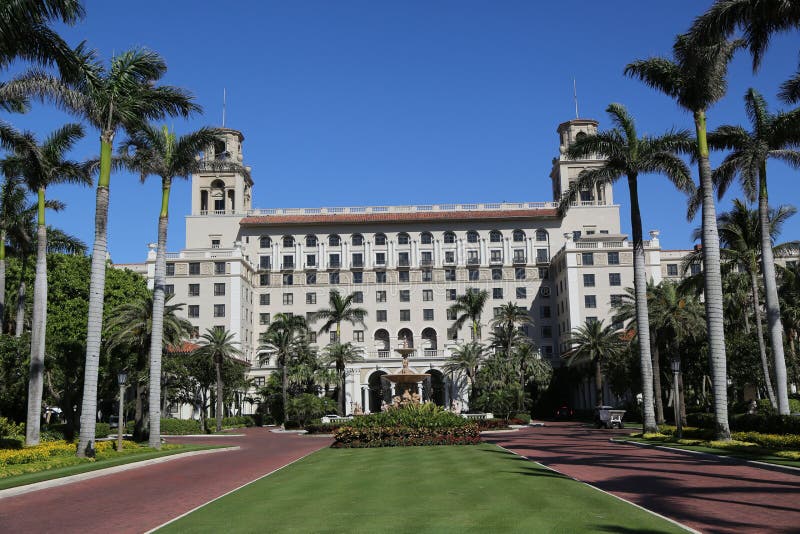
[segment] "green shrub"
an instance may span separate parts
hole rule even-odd
[[[107,438],[111,433],[111,429],[108,423],[97,422],[95,430],[95,439],[103,438]]]
[[[329,423],[325,424],[321,423],[311,423],[304,426],[308,434],[332,434],[336,432],[340,427],[342,423]]]
[[[303,394],[290,398],[288,404],[287,409],[290,419],[296,421],[303,427],[312,420],[317,419],[328,413],[335,413],[337,410],[335,401],[327,397],[319,397],[313,394]]]
[[[518,413],[513,415],[512,420],[515,421],[522,421],[519,423],[514,422],[514,424],[528,424],[531,422],[531,418],[530,414],[524,413]]]
[[[781,450],[800,450],[800,435],[786,434],[768,434],[756,432],[733,432],[732,439],[743,442],[753,443],[766,448]]]
[[[286,420],[283,425],[285,430],[295,430],[300,429],[301,426],[299,422],[294,420]]]
[[[470,421],[456,414],[450,412],[432,403],[414,404],[401,408],[393,408],[377,413],[356,417],[350,421],[342,422],[342,425],[359,428],[394,426],[400,426],[410,428],[445,428],[470,426]]]
[[[509,422],[504,419],[492,418],[494,419],[479,419],[474,421],[478,427],[480,431],[498,430],[509,429]]]
[[[24,423],[17,424],[10,420],[4,417],[0,417],[0,438],[22,436],[24,436],[25,431],[25,427]]]
[[[161,418],[161,433],[169,435],[178,435],[199,434],[203,433],[200,424],[199,420],[187,419]]]

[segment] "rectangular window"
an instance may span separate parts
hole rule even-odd
[[[446,264],[454,264],[455,262],[455,252],[453,251],[446,251],[445,254],[444,260]]]
[[[174,276],[175,274],[175,264],[173,263],[167,263],[166,266],[166,276]]]
[[[477,250],[468,250],[467,253],[467,264],[470,265],[476,265],[480,263],[479,255],[479,251]]]
[[[266,383],[266,378],[264,377],[254,377],[254,381],[253,383],[255,387],[264,387]]]
[[[592,252],[585,252],[581,254],[582,258],[582,264],[586,266],[594,265],[594,261],[593,254]]]
[[[451,321],[455,321],[457,318],[457,314],[455,310],[449,309],[448,309],[446,313],[447,320]]]
[[[193,262],[189,263],[189,274],[192,275],[199,275],[200,273],[200,263],[198,262]]]
[[[214,304],[213,309],[213,316],[216,317],[225,317],[225,304]]]
[[[550,326],[542,326],[541,329],[541,337],[544,338],[551,338],[552,336],[552,327]]]
[[[355,284],[359,284],[363,283],[363,272],[358,271],[360,272],[353,272],[352,275],[353,283]]]
[[[451,327],[450,326],[447,330],[447,336],[448,340],[457,340],[458,338],[458,329]]]
[[[494,307],[493,310],[493,317],[495,317],[495,318],[501,315],[502,311],[502,308],[500,307]]]
[[[423,301],[433,301],[433,290],[427,289],[423,291]]]
[[[269,286],[270,284],[270,275],[268,274],[260,274],[259,277],[259,285],[263,287],[264,286]]]
[[[584,287],[594,287],[595,285],[595,275],[593,274],[583,274],[583,283]]]
[[[587,316],[586,319],[586,323],[588,324],[592,324],[597,322],[598,321],[598,317],[594,316]]]
[[[612,286],[620,286],[621,284],[621,277],[620,273],[609,273],[609,285]]]
[[[667,272],[668,276],[678,276],[678,265],[676,264],[668,264],[667,267]]]
[[[352,301],[355,303],[363,303],[363,292],[359,291],[355,291],[354,293],[353,291],[353,297]]]
[[[375,264],[381,266],[386,264],[386,254],[383,252],[377,252],[375,255]]]
[[[608,264],[611,265],[618,265],[620,264],[619,257],[619,252],[609,252],[608,255]]]
[[[585,308],[596,308],[596,296],[594,295],[585,295],[584,299],[585,303]]]
[[[428,251],[423,251],[421,254],[421,265],[424,266],[432,266],[433,264],[432,252]]]
[[[613,309],[614,308],[621,306],[623,303],[623,295],[621,294],[612,294],[610,297],[610,305]]]
[[[294,268],[294,255],[284,255],[283,258],[282,265],[282,269],[290,269]]]
[[[335,285],[340,283],[340,273],[338,272],[332,272],[330,273],[329,274],[329,284]]]
[[[540,309],[540,318],[551,318],[551,307],[549,306],[541,306]]]
[[[400,321],[407,322],[405,321],[410,321],[411,317],[410,310],[406,309],[402,310],[400,310]]]
[[[293,275],[291,274],[283,274],[283,279],[282,279],[284,287],[285,286],[289,286],[293,285]]]
[[[536,249],[536,259],[537,263],[548,263],[549,261],[549,254],[547,249]]]
[[[214,262],[214,273],[217,275],[224,275],[226,272],[226,263],[224,262]]]
[[[199,311],[199,305],[189,305],[188,308],[188,317],[193,318],[198,318],[200,314]]]
[[[526,299],[527,297],[527,291],[525,287],[517,287],[516,290],[516,298],[519,299]]]
[[[317,274],[314,272],[309,272],[307,273],[306,274],[306,285],[315,285],[317,282]]]
[[[259,263],[260,269],[265,270],[271,269],[271,257],[269,256],[260,256],[259,259]]]
[[[387,292],[385,291],[377,291],[376,294],[376,302],[386,302],[387,298]]]
[[[469,281],[478,281],[479,279],[479,270],[477,269],[468,269],[468,277]]]
[[[226,293],[226,287],[225,283],[214,283],[214,296],[224,296]]]
[[[524,263],[526,262],[525,253],[524,249],[514,249],[513,254],[513,259],[514,263]]]
[[[545,267],[539,267],[538,270],[538,274],[540,279],[545,280],[549,279],[549,268]]]
[[[457,297],[457,294],[456,289],[446,289],[446,299],[449,301],[455,301]]]
[[[425,282],[432,282],[433,277],[432,274],[432,270],[428,269],[423,269],[422,272],[422,281]]]
[[[361,253],[356,253],[352,254],[352,267],[356,268],[360,268],[363,267],[363,254]]]
[[[433,321],[434,319],[434,310],[432,309],[423,309],[423,320],[428,321]]]
[[[398,281],[402,283],[405,283],[410,281],[410,272],[407,270],[400,270],[402,271],[398,271]]]
[[[490,256],[492,264],[493,263],[499,263],[503,261],[503,257],[502,250],[495,249],[490,251]]]
[[[306,267],[316,267],[316,255],[314,254],[310,254],[306,255]]]
[[[447,269],[445,269],[445,280],[448,281],[456,281],[456,270],[451,268]]]
[[[270,322],[270,314],[268,313],[260,313],[259,316],[259,324],[262,325],[268,325]]]
[[[340,257],[338,253],[336,254],[329,254],[329,267],[332,268],[338,268],[341,266],[340,263]]]
[[[284,293],[283,296],[283,304],[286,305],[292,305],[293,303],[293,293]]]
[[[260,294],[259,299],[260,305],[270,305],[270,294],[266,293],[267,294]]]
[[[515,268],[515,279],[518,280],[525,280],[526,278],[526,270],[523,266],[522,268],[517,267],[519,268]]]
[[[408,290],[400,290],[399,295],[400,302],[410,302],[410,291]]]
[[[353,335],[353,340],[356,342],[364,342],[364,331],[362,330],[354,330]]]
[[[494,288],[493,287],[492,292],[493,299],[502,299],[503,297],[503,288]]]
[[[188,295],[192,297],[195,297],[200,295],[200,284],[189,284],[188,289]]]
[[[375,276],[376,274],[376,283],[386,283],[387,279],[387,273],[384,271],[376,271]]]
[[[690,271],[691,275],[696,275],[700,273],[701,271],[701,266],[698,264],[691,264],[690,267]]]
[[[337,332],[334,330],[329,333],[329,335],[330,343],[334,343],[338,342],[338,339]]]
[[[409,252],[401,252],[399,253],[398,254],[398,266],[402,267],[406,267],[410,266]]]
[[[377,310],[376,313],[376,321],[379,322],[387,322],[387,310]]]
[[[492,280],[496,281],[501,280],[502,280],[503,277],[501,268],[492,268],[491,271]]]
[[[317,302],[316,293],[312,292],[308,292],[310,293],[306,293],[306,304],[316,304]]]
[[[317,332],[313,331],[309,331],[308,335],[309,337],[309,342],[312,343],[312,344],[317,342]]]

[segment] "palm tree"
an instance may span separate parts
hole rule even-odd
[[[520,389],[517,409],[521,412],[525,409],[524,397],[525,395],[525,387],[531,377],[533,378],[538,387],[547,387],[543,384],[549,381],[552,374],[552,368],[549,362],[543,359],[537,347],[531,341],[522,341],[514,345],[513,349],[510,354],[511,359],[519,373]]]
[[[778,296],[773,248],[773,236],[768,199],[767,174],[767,158],[778,159],[796,168],[800,168],[800,151],[791,149],[800,142],[800,110],[775,114],[769,112],[764,97],[751,87],[745,95],[745,110],[752,124],[752,130],[748,132],[743,127],[727,125],[720,127],[709,135],[709,145],[714,148],[731,150],[713,175],[721,197],[737,176],[747,198],[752,201],[757,198],[759,222],[762,272],[764,283],[768,330],[773,357],[777,391],[777,408],[781,415],[789,415],[788,388],[783,343],[780,304]]]
[[[513,302],[508,302],[498,308],[497,312],[491,322],[494,328],[493,337],[495,341],[499,341],[498,336],[502,336],[501,332],[505,332],[505,343],[500,347],[510,356],[513,345],[524,336],[520,330],[523,327],[534,324],[527,310]]]
[[[797,363],[797,358],[796,345],[797,339],[800,334],[800,264],[796,263],[784,267],[780,267],[780,277],[781,283],[779,292],[782,302],[783,323],[789,345],[790,353]]]
[[[217,165],[220,171],[232,171],[249,174],[242,166],[231,162],[205,162],[197,158],[198,153],[214,143],[221,135],[221,131],[213,128],[204,128],[180,137],[170,132],[166,126],[160,129],[147,124],[131,133],[120,149],[123,161],[129,169],[140,174],[143,183],[149,175],[161,177],[161,208],[158,221],[158,245],[155,264],[153,310],[154,334],[151,341],[150,357],[149,411],[150,423],[149,446],[160,447],[161,365],[161,331],[163,320],[166,277],[166,255],[168,220],[168,209],[172,180],[177,177],[187,178],[210,164]]]
[[[137,131],[148,121],[159,120],[168,116],[187,116],[201,109],[192,102],[189,93],[176,87],[155,85],[166,74],[166,63],[157,53],[142,49],[132,49],[114,57],[108,69],[96,59],[95,53],[80,46],[74,51],[80,61],[80,68],[59,80],[41,71],[29,72],[8,83],[5,89],[12,96],[33,96],[54,101],[56,105],[82,118],[100,132],[101,145],[96,199],[95,232],[91,266],[85,374],[78,456],[93,456],[97,398],[97,379],[101,338],[107,245],[107,226],[113,143],[118,130]]]
[[[258,350],[266,352],[260,357],[262,363],[267,362],[272,354],[277,355],[277,364],[281,367],[282,377],[283,413],[286,417],[288,405],[288,368],[290,360],[304,346],[307,327],[305,319],[301,316],[297,316],[280,313],[275,316],[267,331],[262,334],[260,338],[261,345]]]
[[[35,445],[39,443],[39,434],[43,385],[45,337],[47,313],[47,228],[45,219],[46,191],[49,186],[65,183],[76,183],[86,185],[91,183],[88,165],[65,159],[65,155],[83,135],[83,128],[77,124],[68,124],[54,132],[40,145],[32,133],[27,133],[22,136],[15,153],[2,161],[3,174],[19,176],[31,192],[37,194],[37,230],[36,235],[37,247],[34,292],[28,397],[28,412],[26,428],[26,445]]]
[[[679,35],[673,47],[673,58],[658,57],[636,61],[626,66],[624,74],[640,79],[648,85],[675,99],[679,106],[693,113],[696,135],[696,156],[698,161],[702,206],[703,250],[706,318],[709,338],[709,358],[712,377],[716,423],[716,434],[719,440],[730,440],[727,404],[727,383],[722,284],[719,251],[719,238],[716,225],[716,208],[713,195],[713,180],[709,158],[706,122],[706,112],[716,102],[724,96],[727,88],[726,76],[727,66],[740,42],[716,41],[704,47],[692,42],[687,35]]]
[[[675,151],[687,151],[691,145],[690,136],[687,131],[672,131],[658,137],[638,136],[634,120],[622,104],[611,104],[606,110],[616,127],[612,130],[584,136],[574,142],[567,150],[568,158],[583,159],[596,155],[606,159],[601,167],[583,171],[561,198],[559,209],[562,215],[576,199],[581,191],[613,183],[623,177],[627,178],[630,194],[634,263],[634,287],[639,339],[639,351],[642,377],[643,397],[644,432],[658,432],[654,408],[652,357],[650,347],[650,333],[647,300],[647,276],[641,216],[638,195],[638,176],[643,173],[656,173],[665,175],[678,189],[690,195],[695,192],[688,167]]]
[[[216,377],[216,432],[222,431],[222,424],[224,405],[222,371],[223,360],[239,357],[242,353],[236,346],[240,343],[235,340],[236,334],[224,329],[208,329],[200,338],[200,346],[195,352],[195,357],[207,358],[214,362]]]
[[[334,342],[325,347],[323,354],[323,361],[328,365],[333,365],[336,371],[338,384],[338,399],[341,415],[347,415],[346,405],[345,384],[345,372],[347,364],[362,361],[363,359],[362,349],[349,342],[346,343]]]
[[[16,177],[5,176],[0,192],[0,333],[4,333],[6,290],[6,264],[7,244],[9,240],[18,242],[29,238],[29,236],[23,235],[25,226],[24,215],[27,199],[27,194],[20,179]]]
[[[625,344],[619,332],[611,325],[604,325],[602,320],[598,321],[592,320],[578,327],[570,333],[568,342],[572,348],[567,352],[568,366],[576,366],[590,363],[594,365],[595,378],[596,400],[598,406],[604,405],[603,392],[603,382],[602,367],[607,358],[618,355],[624,350]]]
[[[474,397],[474,391],[472,391],[478,372],[479,367],[486,357],[486,348],[479,342],[474,341],[467,343],[459,344],[456,348],[452,350],[450,356],[447,361],[443,366],[444,371],[453,376],[465,376],[470,386],[470,397]]]
[[[341,323],[345,321],[354,325],[359,324],[363,324],[363,320],[367,315],[367,311],[363,308],[353,306],[353,302],[354,294],[349,294],[344,298],[337,289],[331,289],[329,295],[329,307],[321,309],[313,313],[311,321],[325,320],[325,322],[319,332],[329,332],[336,325],[336,342],[341,342]]]
[[[455,303],[448,308],[448,312],[457,315],[452,327],[458,330],[469,320],[471,324],[472,337],[473,341],[480,341],[480,321],[483,309],[488,299],[488,292],[485,290],[481,290],[471,287],[467,287],[463,295],[459,295],[456,299]]]
[[[110,320],[104,325],[104,336],[107,352],[111,352],[119,348],[133,351],[136,360],[128,365],[129,379],[133,385],[135,397],[134,438],[139,439],[144,435],[144,413],[142,401],[145,387],[144,380],[147,374],[146,357],[151,345],[153,330],[153,293],[149,292],[146,297],[122,304],[109,311]],[[191,336],[192,324],[187,320],[176,315],[177,312],[183,309],[184,303],[171,303],[172,295],[166,295],[163,315],[161,343],[162,347],[179,346],[181,342]]]

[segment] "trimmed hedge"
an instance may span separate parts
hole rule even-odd
[[[95,438],[107,438],[111,433],[111,429],[108,423],[97,422],[96,425],[95,434]]]
[[[494,418],[492,419],[479,419],[474,421],[480,431],[497,430],[502,430],[509,429],[509,421],[504,419]]]
[[[321,423],[315,423],[311,424],[308,424],[304,427],[308,434],[333,434],[341,427],[341,423],[329,423],[325,424]]]
[[[187,419],[189,420],[170,418],[161,418],[161,433],[165,435],[179,435],[200,434],[204,433],[202,432],[199,420]],[[128,421],[126,424],[126,432],[132,433],[134,428],[134,421]]]
[[[737,414],[729,417],[729,423],[732,431],[747,432],[758,432],[768,434],[800,434],[800,417],[796,416],[768,415],[757,414],[753,415],[749,414]],[[687,414],[687,423],[691,426],[703,428],[714,428],[715,424],[715,419],[713,414],[698,413]]]
[[[518,413],[514,414],[510,421],[513,424],[526,424],[524,425],[530,424],[531,420],[530,414],[524,413]]]

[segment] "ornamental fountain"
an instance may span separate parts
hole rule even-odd
[[[381,377],[382,382],[388,383],[391,393],[392,405],[396,406],[413,403],[418,404],[423,401],[424,382],[430,383],[431,374],[425,373],[418,373],[413,369],[409,367],[408,357],[416,350],[412,347],[408,347],[407,341],[403,339],[400,347],[394,350],[402,356],[402,366],[399,372],[392,374],[386,374]]]

